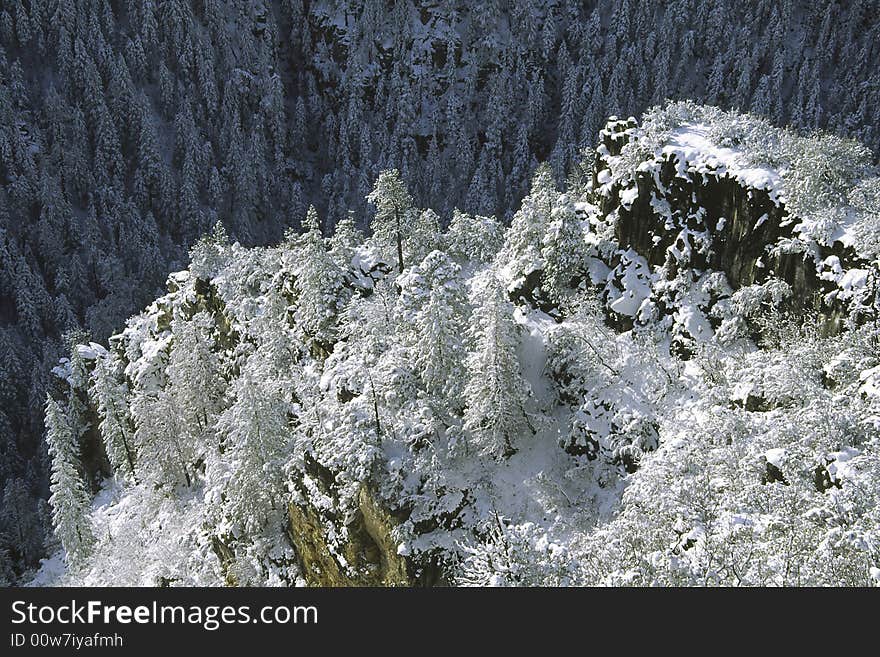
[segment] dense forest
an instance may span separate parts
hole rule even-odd
[[[622,2],[399,0],[393,2],[218,0],[5,0],[0,7],[0,360],[0,577],[13,582],[55,544],[47,530],[50,458],[45,443],[44,407],[56,364],[74,343],[105,342],[129,317],[163,293],[167,273],[187,267],[189,249],[220,220],[231,239],[247,247],[278,244],[288,229],[309,233],[308,208],[314,205],[323,235],[341,223],[350,231],[374,232],[371,194],[383,171],[396,170],[415,208],[434,208],[433,219],[443,229],[462,216],[485,216],[493,235],[514,219],[540,161],[557,189],[581,190],[599,132],[609,115],[630,116],[670,98],[685,98],[753,113],[805,133],[821,129],[858,139],[876,155],[880,146],[880,7],[877,2]]]

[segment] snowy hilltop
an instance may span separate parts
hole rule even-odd
[[[433,208],[445,227],[456,208],[471,215],[494,216],[507,226],[526,195],[539,162],[547,162],[560,189],[610,115],[639,116],[653,104],[685,99],[753,114],[806,133],[819,130],[857,140],[880,156],[880,0],[663,0],[106,0],[1,0],[0,10],[0,583],[23,581],[47,551],[49,474],[43,405],[71,332],[84,332],[77,340],[104,344],[129,318],[164,293],[168,274],[188,267],[190,248],[220,220],[232,241],[248,246],[278,245],[288,227],[300,231],[309,206],[315,205],[326,236],[352,211],[358,228],[368,233],[373,208],[366,199],[381,172],[397,168],[417,208]],[[697,120],[666,145],[703,151],[704,129]],[[737,149],[716,143],[715,156],[736,155]]]
[[[683,102],[652,109],[638,120],[610,118],[560,191],[549,167],[540,166],[509,226],[494,217],[418,208],[398,170],[382,171],[368,196],[370,235],[359,231],[364,219],[350,214],[326,236],[315,208],[277,246],[248,248],[230,241],[221,223],[193,247],[189,268],[168,277],[167,291],[104,344],[76,344],[55,370],[45,414],[53,470],[50,501],[59,547],[37,575],[34,584],[143,585],[880,585],[880,179],[866,147],[829,135],[800,136],[751,116]]]

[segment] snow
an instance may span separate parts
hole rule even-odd
[[[786,456],[786,450],[783,448],[772,448],[774,449],[767,450],[764,455],[768,463],[778,468],[781,468]]]
[[[191,274],[189,270],[181,270],[183,271],[174,272],[169,275],[168,280],[177,284],[181,286],[191,279]]]
[[[68,382],[72,384],[72,373],[70,360],[67,358],[61,358],[58,365],[52,368],[51,373],[58,378]]]
[[[58,550],[49,557],[41,559],[39,568],[33,578],[23,586],[30,587],[45,587],[56,586],[61,578],[65,575],[67,569],[63,550]]]
[[[699,310],[695,304],[689,303],[685,300],[675,312],[676,321],[682,325],[692,337],[701,342],[705,342],[714,335],[714,331],[705,316],[703,312]]]
[[[855,248],[860,246],[858,238],[854,233],[851,226],[838,226],[833,232],[829,241],[833,244],[838,241],[842,246]]]
[[[842,276],[838,282],[838,286],[845,292],[851,292],[862,288],[865,286],[870,275],[870,271],[866,269],[854,268],[849,270]]]
[[[622,289],[612,288],[617,291],[617,297],[611,302],[610,307],[616,313],[632,317],[636,316],[643,302],[651,296],[651,290],[647,262],[638,254],[632,248],[623,255],[621,266],[623,271],[620,282]],[[614,272],[608,276],[613,277]]]
[[[830,255],[820,263],[820,279],[829,281],[836,282],[841,278],[843,270],[838,256],[834,255]]]
[[[626,189],[621,192],[620,196],[620,200],[621,204],[624,208],[629,209],[637,198],[638,196],[638,187],[634,185]]]
[[[731,400],[738,401],[744,403],[746,402],[749,396],[755,389],[755,383],[748,381],[741,381],[736,383],[731,392]]]
[[[85,360],[96,360],[99,358],[107,356],[108,354],[107,350],[102,345],[92,342],[87,345],[77,345],[76,350],[78,355]]]
[[[771,200],[778,204],[783,200],[783,188],[781,178],[777,171],[768,167],[748,166],[743,151],[717,145],[710,138],[711,127],[702,123],[687,123],[670,132],[669,138],[660,150],[660,155],[675,158],[679,173],[683,175],[688,171],[703,173],[712,172],[722,175],[727,174],[747,187],[768,190]]]
[[[530,386],[533,397],[538,403],[545,404],[549,402],[552,396],[552,389],[544,374],[547,357],[546,351],[549,328],[555,324],[554,320],[545,313],[535,310],[525,313],[518,307],[515,311],[515,320],[524,327],[519,353],[520,362],[523,373]]]
[[[825,296],[826,303],[832,304],[836,299],[845,300],[857,297],[864,292],[871,276],[871,271],[861,267],[855,267],[845,270],[838,256],[830,255],[820,262],[818,268],[818,273],[821,280],[828,281],[835,284],[835,288]]]
[[[858,466],[854,465],[854,461],[863,453],[859,450],[852,447],[847,447],[843,449],[829,454],[831,461],[827,466],[828,472],[836,479],[847,479],[858,475]]]
[[[167,331],[157,338],[145,340],[141,346],[141,358],[130,363],[126,368],[126,374],[145,389],[161,380],[164,364],[167,359],[168,350],[173,342],[173,336]]]
[[[860,384],[859,393],[868,397],[880,399],[880,365],[872,368],[862,371],[859,377]]]
[[[607,280],[611,270],[605,262],[598,258],[592,257],[587,259],[587,268],[591,282],[596,285]]]
[[[384,270],[388,265],[378,250],[371,248],[359,248],[355,252],[352,258],[351,265],[351,271],[354,276],[357,285],[366,290],[370,290],[374,288],[376,282],[384,277]]]
[[[648,297],[648,293],[638,294],[634,289],[627,289],[619,298],[610,305],[611,310],[620,314],[632,317],[636,315],[642,301]]]

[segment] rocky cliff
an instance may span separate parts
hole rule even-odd
[[[778,170],[750,156],[744,143],[720,133],[705,115],[684,104],[685,118],[664,130],[642,128],[634,119],[610,121],[602,131],[592,178],[601,217],[613,222],[615,239],[622,252],[629,249],[643,258],[647,267],[671,281],[686,269],[698,276],[708,272],[722,272],[732,291],[778,279],[791,287],[782,307],[802,316],[808,314],[816,318],[824,335],[839,333],[856,305],[870,308],[876,295],[876,254],[858,252],[844,227],[839,225],[823,240],[805,234],[802,219],[787,206],[789,164],[777,164]],[[855,322],[872,319],[871,310],[855,311]],[[860,283],[861,293],[854,294],[848,286],[854,279]],[[709,299],[704,305],[709,308],[718,299]],[[610,266],[621,264],[619,256]]]

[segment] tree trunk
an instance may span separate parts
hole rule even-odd
[[[399,273],[402,273],[404,266],[402,238],[400,215],[400,210],[395,208],[396,231],[396,235],[399,269]]]

